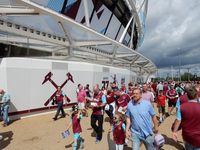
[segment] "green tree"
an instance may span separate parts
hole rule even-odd
[[[185,81],[194,80],[194,75],[191,73],[186,72],[182,75],[181,76],[182,81]]]

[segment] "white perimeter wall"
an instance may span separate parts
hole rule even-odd
[[[75,84],[70,81],[64,86],[62,90],[64,91],[71,100],[71,102],[76,102],[76,89],[78,84],[80,83],[85,86],[86,84],[90,84],[90,90],[94,84],[99,84],[101,88],[103,79],[105,81],[113,82],[114,73],[116,74],[116,78],[119,85],[121,84],[121,79],[125,78],[126,86],[130,80],[134,79],[136,75],[132,72],[131,75],[129,70],[111,67],[93,64],[78,62],[73,62],[50,60],[45,60],[25,58],[4,58],[0,60],[0,87],[6,90],[11,96],[11,107],[10,112],[13,112],[27,110],[44,107],[45,102],[56,90],[51,83],[47,81],[43,86],[42,83],[46,74],[51,71],[53,74],[52,79],[57,85],[61,85],[67,78],[66,74],[69,72],[72,74]],[[51,106],[51,103],[48,105]]]

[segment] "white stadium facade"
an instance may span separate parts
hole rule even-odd
[[[56,90],[55,85],[62,85],[62,89],[70,99],[71,104],[76,103],[76,88],[79,83],[84,85],[89,84],[91,88],[95,84],[103,85],[104,83],[108,84],[115,80],[119,86],[123,83],[127,84],[131,81],[145,82],[151,74],[155,73],[156,67],[151,61],[136,51],[144,40],[145,26],[145,21],[147,13],[148,4],[148,0],[1,0],[0,4],[0,87],[6,90],[11,96],[11,102],[10,115],[16,117],[20,117],[24,115],[38,113],[45,111],[49,111],[55,108],[51,103],[46,106],[44,104]],[[71,81],[65,82],[69,77],[68,71],[72,75],[74,83]]]

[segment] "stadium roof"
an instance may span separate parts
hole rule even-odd
[[[0,3],[0,43],[4,43],[18,46],[32,48],[41,51],[45,51],[53,54],[50,56],[42,56],[39,58],[50,59],[70,60],[79,61],[83,61],[125,68],[129,69],[137,73],[146,73],[151,74],[156,71],[156,66],[148,59],[136,51],[112,39],[97,32],[82,24],[78,23],[71,19],[42,5],[35,3],[39,0],[34,0],[30,1],[26,0],[2,0]]]

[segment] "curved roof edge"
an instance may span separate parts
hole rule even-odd
[[[42,30],[38,30],[34,25],[26,23],[24,26],[23,22],[21,23],[16,23],[13,18],[5,17],[0,17],[1,22],[0,25],[0,30],[9,34],[9,36],[18,36],[22,39],[17,41],[13,41],[9,44],[19,45],[20,43],[23,47],[27,47],[27,43],[24,43],[24,40],[28,39],[28,46],[34,45],[35,49],[40,48],[40,50],[51,52],[53,56],[40,56],[43,58],[47,58],[67,60],[72,60],[93,62],[101,64],[105,64],[111,66],[123,67],[137,73],[146,73],[150,74],[154,73],[157,69],[155,65],[152,61],[145,57],[141,54],[126,46],[83,25],[65,16],[54,11],[27,0],[21,0],[21,5],[26,8],[26,11],[30,18],[29,19],[31,20],[32,15],[27,12],[30,11],[35,14],[33,15],[39,18],[43,16],[48,16],[48,20],[49,19],[56,24],[55,28],[58,28],[64,32],[64,35],[58,36],[52,31],[52,33],[49,33]],[[14,17],[16,18],[21,19],[20,14]],[[46,26],[41,21],[41,26]],[[11,40],[17,40],[15,37]]]

